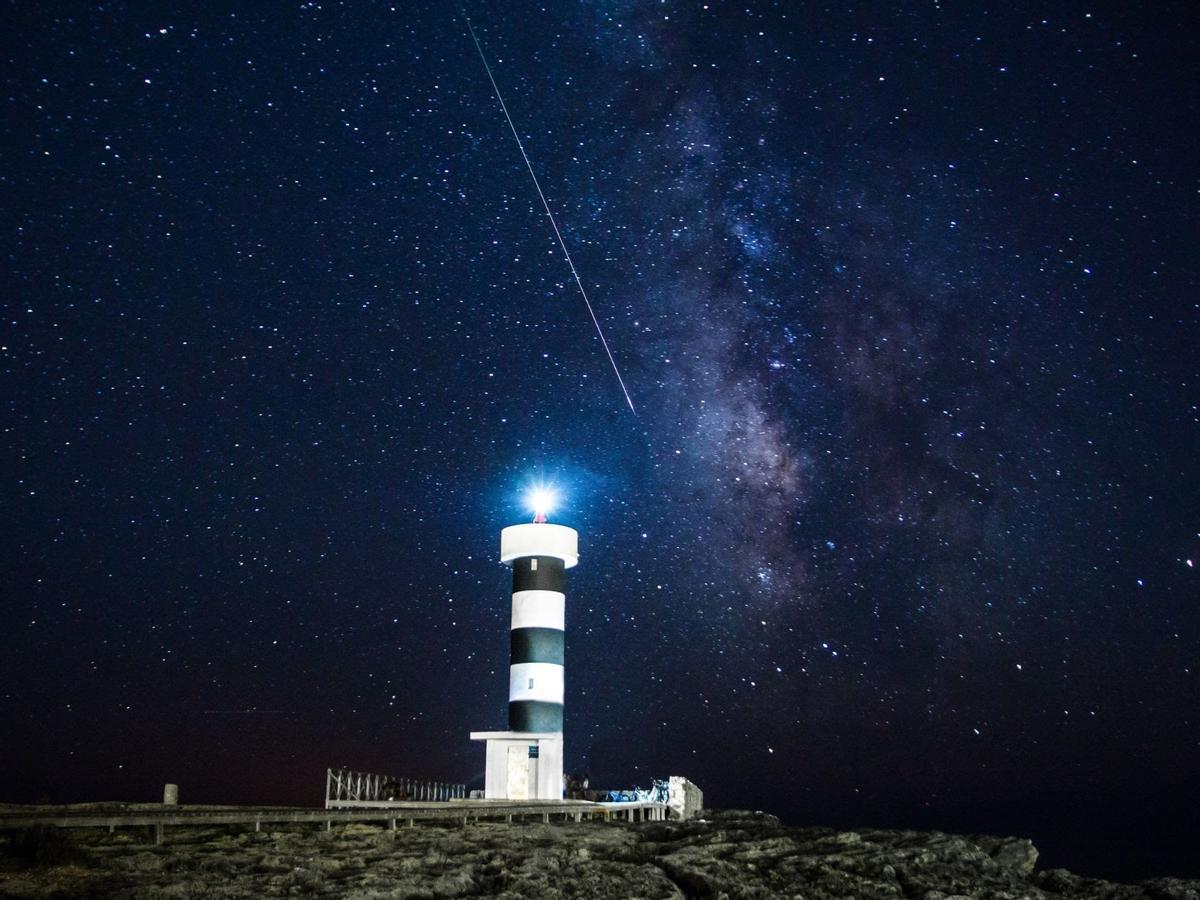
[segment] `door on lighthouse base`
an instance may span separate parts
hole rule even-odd
[[[511,800],[525,800],[530,799],[530,761],[527,746],[522,745],[510,745],[507,749],[508,762],[507,769],[507,798]]]

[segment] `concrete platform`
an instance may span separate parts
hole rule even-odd
[[[456,800],[448,802],[374,801],[356,802],[353,808],[256,807],[140,804],[61,807],[25,807],[7,806],[0,808],[0,831],[49,826],[64,828],[99,828],[154,827],[156,843],[162,843],[165,827],[228,825],[253,826],[257,832],[265,824],[315,823],[330,830],[335,823],[370,822],[383,823],[395,830],[402,821],[409,828],[417,822],[468,822],[488,820],[550,822],[554,820],[580,822],[586,819],[642,821],[665,819],[669,810],[661,803],[595,803],[574,800],[544,801]]]

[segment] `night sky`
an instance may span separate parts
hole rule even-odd
[[[278,3],[178,7],[5,4],[1,34],[0,202],[3,230],[0,745],[5,801],[156,800],[170,780],[186,802],[320,803],[327,765],[482,785],[483,749],[467,732],[506,727],[510,573],[498,561],[499,529],[530,518],[522,493],[541,480],[562,495],[552,519],[580,529],[581,563],[568,577],[566,766],[612,788],[682,773],[701,785],[711,806],[765,808],[793,824],[901,826],[1030,835],[1048,864],[1121,877],[1200,873],[1194,846],[1200,748],[1200,538],[1197,253],[1197,39],[1187,4],[967,3],[473,2],[468,10],[637,408],[630,413],[467,31],[454,4]]]

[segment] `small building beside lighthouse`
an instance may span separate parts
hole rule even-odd
[[[565,606],[565,571],[578,563],[578,533],[572,528],[546,522],[550,496],[543,491],[533,497],[535,521],[502,529],[500,560],[512,567],[513,578],[511,611],[508,731],[471,732],[471,740],[486,741],[485,798],[490,799],[529,800],[560,800],[563,795],[563,727]]]

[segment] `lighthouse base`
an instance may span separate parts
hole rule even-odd
[[[485,799],[522,800],[561,800],[563,796],[563,732],[505,732],[471,732],[471,740],[486,741]]]

